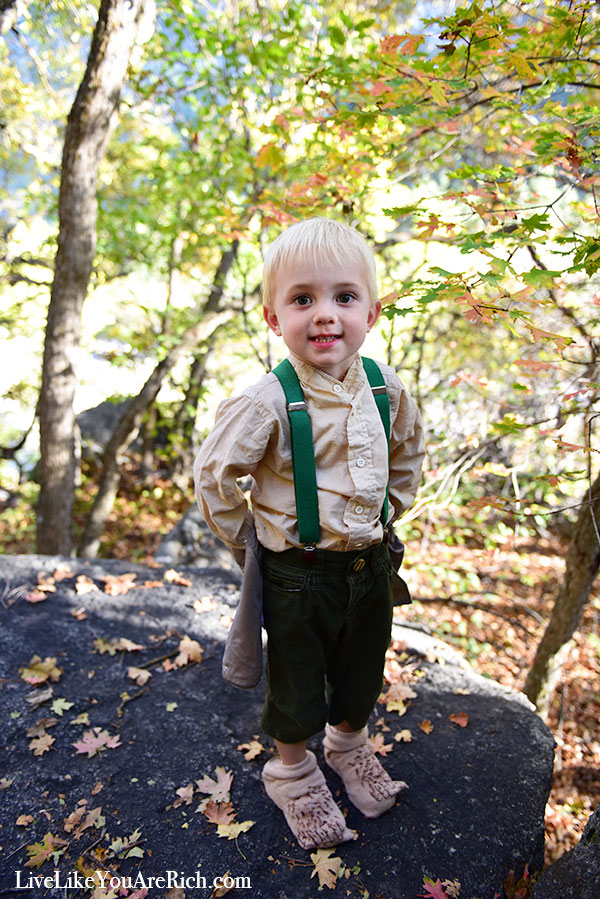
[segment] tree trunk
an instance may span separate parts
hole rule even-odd
[[[560,676],[573,634],[577,628],[600,565],[600,475],[593,484],[580,512],[567,553],[564,579],[554,604],[550,619],[536,653],[532,667],[527,676],[524,692],[531,701],[535,703],[540,713],[547,713],[552,694]]]
[[[37,514],[37,538],[38,552],[70,555],[72,546],[72,517],[75,471],[73,440],[75,419],[74,400],[76,384],[75,359],[80,337],[81,312],[92,268],[96,245],[97,201],[96,192],[98,171],[115,116],[130,57],[142,15],[149,0],[102,0],[89,54],[86,71],[67,121],[62,161],[59,201],[59,233],[54,275],[46,329],[40,399],[41,488]]]
[[[228,311],[220,314],[208,316],[202,327],[195,326],[187,331],[179,345],[172,350],[154,369],[141,391],[128,406],[111,437],[103,454],[101,475],[98,490],[79,545],[78,554],[87,559],[96,556],[106,521],[113,507],[120,480],[120,456],[135,436],[145,413],[155,400],[166,376],[172,369],[182,355],[201,340],[208,339],[232,313]]]

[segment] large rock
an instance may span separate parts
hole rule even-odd
[[[532,899],[598,899],[600,895],[600,807],[595,810],[588,821],[579,844],[573,849],[562,856],[542,873],[533,890]]]
[[[154,555],[155,560],[163,564],[189,565],[198,568],[217,565],[227,570],[238,570],[232,555],[224,543],[212,534],[200,512],[198,507],[194,502],[171,530],[163,539]]]
[[[121,875],[138,871],[147,879],[175,872],[190,879],[180,896],[209,896],[214,877],[248,878],[235,895],[264,899],[315,899],[320,894],[310,854],[297,847],[280,812],[264,794],[260,772],[268,752],[246,761],[240,748],[257,736],[264,686],[242,692],[221,681],[220,665],[227,620],[236,601],[238,578],[217,568],[183,571],[192,586],[163,582],[163,571],[112,561],[70,561],[72,573],[57,581],[44,602],[31,603],[26,599],[41,572],[53,573],[59,558],[0,556],[0,656],[2,660],[0,706],[6,748],[0,782],[2,854],[8,861],[0,878],[0,894],[7,895],[30,875],[74,872],[80,856],[90,869],[102,867],[90,853],[101,846],[106,864]],[[519,878],[526,864],[539,869],[543,859],[544,810],[552,779],[553,738],[523,697],[475,674],[445,647],[405,627],[395,633],[400,660],[414,669],[413,697],[404,716],[378,705],[370,726],[391,748],[384,762],[392,775],[409,783],[393,810],[377,820],[366,820],[350,805],[336,776],[327,770],[327,778],[358,839],[331,852],[343,865],[335,896],[352,898],[413,899],[425,892],[424,879],[460,882],[460,899],[492,899],[503,894],[503,884],[512,869]],[[216,826],[196,810],[204,796],[195,783],[206,774],[216,780],[218,767],[232,772],[231,799],[239,821],[255,822],[235,839],[219,837]],[[35,706],[49,685],[29,686],[20,674],[35,655],[56,660],[52,697]],[[159,659],[174,653],[183,634],[198,640],[204,649],[203,662],[165,672]],[[86,757],[73,746],[93,727],[121,743]],[[69,817],[83,801],[88,809],[102,808],[100,819],[79,832]],[[55,739],[43,755],[30,727],[48,716],[57,721],[39,726]],[[135,832],[143,857],[119,858],[117,839],[126,841]],[[52,849],[48,835],[64,840],[38,869],[25,866],[30,855]],[[132,664],[153,674],[144,686],[138,686],[126,674]],[[138,587],[118,595],[120,581],[109,579],[135,572]],[[137,642],[142,649],[119,649],[107,642],[120,637]],[[53,886],[27,895],[62,897],[66,892]],[[167,896],[166,882],[148,890],[151,898]],[[191,890],[192,878],[206,878],[206,891]],[[411,731],[412,743],[394,740],[400,731]],[[323,765],[320,738],[309,741]],[[77,593],[78,575],[80,592],[93,581],[100,590]]]

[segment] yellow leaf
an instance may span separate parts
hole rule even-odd
[[[444,107],[448,105],[448,102],[445,93],[443,85],[438,82],[433,81],[431,85],[431,93],[434,100],[438,105]]]
[[[342,859],[336,856],[332,856],[333,848],[327,849],[318,849],[315,853],[311,853],[310,857],[314,865],[314,869],[311,874],[311,878],[317,875],[319,880],[319,887],[327,886],[329,888],[335,888],[342,863]]]
[[[394,738],[396,742],[411,742],[413,738],[410,729],[404,729],[398,732],[397,732]]]
[[[219,837],[225,837],[230,840],[235,839],[242,833],[248,831],[256,822],[249,820],[243,822],[227,824],[221,824],[217,826],[217,832]]]
[[[49,679],[55,682],[59,680],[63,672],[56,664],[57,660],[53,657],[47,657],[43,660],[35,654],[30,661],[28,666],[21,670],[21,678],[32,685],[38,685],[43,683]]]
[[[238,745],[237,748],[240,752],[245,750],[244,754],[245,760],[251,760],[255,758],[263,752],[266,751],[264,746],[260,742],[256,736],[252,741]]]

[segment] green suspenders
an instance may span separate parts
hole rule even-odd
[[[279,380],[285,394],[290,425],[296,508],[300,542],[309,549],[314,548],[320,537],[315,461],[310,418],[299,381],[292,364],[286,359],[272,371]],[[389,447],[390,433],[390,412],[389,399],[383,376],[376,362],[366,357],[362,357],[363,365],[379,411]],[[384,528],[388,515],[388,496],[386,491],[382,513]]]

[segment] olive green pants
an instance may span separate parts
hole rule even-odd
[[[263,560],[264,589],[263,600],[264,625],[268,635],[266,668],[267,692],[261,723],[265,733],[284,743],[301,742],[324,728],[326,722],[335,725],[347,720],[355,731],[365,726],[382,688],[385,656],[390,640],[392,616],[392,568],[387,546],[376,544],[363,551],[347,552],[316,550],[314,561],[305,562],[302,549],[292,549],[279,553],[265,550]]]

